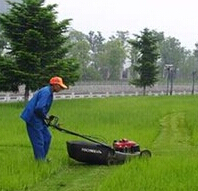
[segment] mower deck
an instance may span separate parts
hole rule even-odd
[[[117,151],[109,146],[102,145],[97,143],[93,143],[85,141],[67,141],[66,143],[69,156],[71,158],[79,162],[81,162],[91,164],[102,164],[106,165],[121,164],[135,157],[151,157],[151,152],[148,150],[138,151],[131,153]]]

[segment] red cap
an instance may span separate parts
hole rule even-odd
[[[62,78],[60,77],[54,76],[56,77],[53,77],[51,78],[49,83],[52,85],[56,84],[60,85],[63,89],[67,89],[67,87],[63,82]]]

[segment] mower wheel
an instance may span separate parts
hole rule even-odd
[[[107,163],[108,166],[113,165],[117,164],[116,163],[115,159],[111,158],[108,158]]]
[[[150,158],[151,156],[151,152],[150,151],[145,149],[146,150],[142,150],[140,153],[140,158]]]

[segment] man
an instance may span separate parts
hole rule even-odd
[[[21,115],[20,117],[26,122],[26,125],[29,138],[33,148],[35,160],[46,160],[46,156],[48,152],[51,141],[51,135],[48,129],[48,124],[47,126],[46,121],[49,121],[53,119],[53,116],[48,116],[48,113],[50,109],[51,105],[53,101],[53,92],[58,92],[64,89],[67,89],[67,87],[63,82],[62,78],[55,76],[57,77],[52,77],[50,80],[49,85],[46,86],[37,91],[28,103]]]

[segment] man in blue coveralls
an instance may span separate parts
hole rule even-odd
[[[53,119],[53,116],[48,116],[48,113],[50,109],[51,105],[53,101],[53,92],[58,92],[64,89],[67,89],[67,87],[63,82],[62,78],[55,76],[57,77],[52,77],[50,80],[49,85],[46,86],[37,91],[28,103],[22,113],[20,117],[26,122],[26,124],[28,135],[32,145],[34,153],[34,156],[36,160],[46,160],[46,156],[48,152],[51,141],[51,135],[48,129],[48,125],[47,125],[46,121],[49,121]]]

